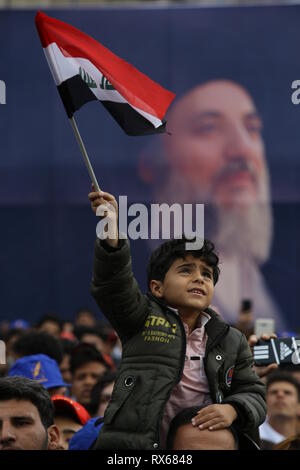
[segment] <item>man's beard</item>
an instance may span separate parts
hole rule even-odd
[[[218,206],[205,207],[205,236],[213,240],[217,249],[225,255],[241,255],[246,258],[252,258],[259,264],[266,262],[269,257],[272,239],[272,227],[273,225],[271,207],[269,203],[255,203],[243,211],[236,207],[226,208]],[[209,223],[210,217],[216,224]]]
[[[45,438],[43,442],[40,450],[48,450],[48,433],[46,428],[46,434]]]
[[[205,204],[204,221],[205,226],[204,229],[205,237],[213,241],[218,252],[223,255],[232,256],[241,255],[246,258],[252,258],[259,264],[266,262],[269,256],[272,242],[273,220],[270,199],[270,187],[268,173],[260,174],[257,192],[257,201],[246,203],[233,202],[230,207],[221,204],[221,202],[215,202],[215,198],[213,192],[209,195],[202,192],[199,183],[199,187],[192,186],[182,178],[182,174],[173,171],[169,175],[167,182],[157,187],[155,197],[157,203],[166,203],[170,205],[176,202],[182,203]]]

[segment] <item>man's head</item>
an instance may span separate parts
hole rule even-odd
[[[230,428],[213,431],[206,429],[201,431],[198,427],[194,427],[191,423],[191,419],[196,415],[199,410],[199,407],[192,407],[183,410],[171,421],[167,439],[167,449],[178,450],[235,450],[238,448],[235,436]]]
[[[57,428],[54,424],[53,415],[53,405],[49,395],[45,388],[36,381],[21,377],[6,377],[0,379],[0,450],[36,450],[57,449],[59,438],[59,432]]]
[[[170,167],[176,171],[180,171],[183,177],[191,186],[191,191],[197,188],[206,200],[214,199],[225,206],[243,202],[254,203],[259,197],[259,178],[266,170],[265,166],[264,145],[261,134],[262,122],[254,103],[248,92],[239,84],[224,80],[216,80],[205,83],[194,88],[186,94],[172,107],[168,116],[168,128],[172,133],[172,138],[163,139]]]
[[[297,381],[299,384],[300,386],[300,364],[281,364],[280,366],[280,370],[283,371],[287,372],[293,376]]]
[[[24,334],[24,330],[18,329],[12,329],[7,332],[7,333],[3,338],[5,342],[6,348],[6,360],[9,365],[13,363],[15,359],[15,355],[14,350],[13,348],[16,341]]]
[[[60,439],[59,444],[61,449],[68,450],[69,442],[76,432],[80,430],[86,423],[90,419],[90,415],[84,407],[70,398],[62,396],[53,396],[52,399],[54,406],[54,421],[57,426],[59,430],[60,435]]]
[[[92,389],[101,376],[109,367],[102,354],[91,345],[83,344],[79,344],[73,351],[71,357],[70,366],[72,377],[72,393],[77,401],[88,408],[91,398]]]
[[[59,365],[62,360],[63,353],[61,344],[59,340],[52,335],[46,332],[30,331],[26,332],[17,339],[13,346],[13,350],[15,358],[19,358],[30,355],[40,354],[44,354],[55,360]]]
[[[112,371],[106,371],[103,375],[97,382],[93,388],[91,395],[91,399],[90,410],[93,416],[103,417],[106,409],[111,397],[113,390],[114,385],[116,378],[116,372]]]
[[[214,251],[214,244],[207,240],[204,240],[203,247],[199,250],[186,250],[186,238],[168,241],[159,246],[152,254],[147,268],[148,282],[149,288],[154,296],[163,300],[171,307],[183,310],[194,310],[202,311],[210,305],[215,285],[219,276],[218,257]]]
[[[105,335],[104,333],[99,326],[95,325],[94,327],[88,326],[84,326],[76,327],[75,332],[74,332],[76,336],[80,342],[93,345],[98,351],[103,352],[104,352],[105,346],[104,347],[105,339]]]
[[[164,183],[154,181],[156,201],[170,204],[174,202],[189,203],[201,202],[206,204],[206,231],[209,224],[210,233],[206,232],[206,236],[211,237],[222,251],[239,250],[255,256],[260,261],[264,261],[268,256],[271,238],[272,224],[269,200],[270,196],[269,180],[265,156],[264,142],[261,134],[262,122],[255,105],[247,90],[237,83],[227,80],[211,80],[192,89],[173,104],[167,117],[169,130],[172,135],[162,136],[162,154],[166,167]]]
[[[41,332],[45,332],[55,337],[59,338],[62,330],[62,325],[61,321],[56,315],[52,314],[47,314],[40,318],[40,319],[37,325],[36,326],[37,330]]]
[[[284,419],[296,419],[299,413],[300,407],[300,384],[292,375],[287,372],[277,372],[277,371],[268,376],[267,383],[267,392],[266,396],[267,406],[267,413],[270,420],[281,418]]]
[[[67,383],[71,383],[72,381],[72,375],[70,369],[70,363],[71,355],[73,350],[76,346],[76,342],[68,339],[60,339],[60,343],[62,347],[63,351],[63,356],[62,360],[59,365],[60,370],[63,380]]]
[[[82,308],[76,312],[75,317],[75,322],[74,322],[76,327],[81,326],[85,326],[92,327],[96,325],[96,319],[94,313],[89,310],[85,308]]]

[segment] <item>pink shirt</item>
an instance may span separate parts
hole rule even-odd
[[[197,327],[190,333],[189,333],[187,324],[183,323],[186,335],[186,352],[184,368],[181,380],[173,389],[170,397],[166,405],[161,427],[160,431],[161,443],[161,447],[164,448],[166,444],[166,439],[170,422],[179,412],[185,408],[205,404],[212,404],[208,382],[204,369],[203,359],[204,359],[207,337],[204,326],[211,317],[207,314],[202,313],[198,318]]]

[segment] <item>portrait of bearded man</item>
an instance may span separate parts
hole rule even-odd
[[[166,118],[168,134],[163,135],[153,146],[142,154],[139,163],[139,174],[143,181],[149,184],[153,192],[152,203],[167,204],[205,203],[204,233],[207,238],[213,240],[220,255],[222,276],[220,282],[216,288],[213,303],[225,320],[231,323],[235,322],[243,299],[252,299],[254,317],[274,318],[277,331],[285,328],[285,323],[279,308],[271,293],[260,269],[269,258],[272,244],[273,228],[270,188],[270,179],[266,158],[264,141],[262,135],[263,122],[249,93],[243,86],[234,81],[217,79],[208,81],[193,88],[175,101]]]

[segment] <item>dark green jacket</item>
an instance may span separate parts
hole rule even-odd
[[[105,413],[103,426],[96,444],[96,449],[158,449],[160,444],[159,431],[165,406],[174,386],[180,381],[184,365],[186,345],[186,338],[182,321],[177,313],[151,296],[143,296],[132,273],[130,252],[128,240],[120,240],[120,249],[114,249],[97,239],[95,247],[94,271],[91,291],[99,306],[117,332],[122,342],[123,354],[111,401]],[[226,324],[212,309],[206,309],[211,316],[205,327],[208,336],[204,364],[213,403],[231,403],[239,414],[235,423],[241,431],[254,436],[258,426],[264,421],[266,409],[265,400],[265,387],[252,369],[253,359],[245,337],[242,333]],[[186,407],[196,405],[192,403]]]

